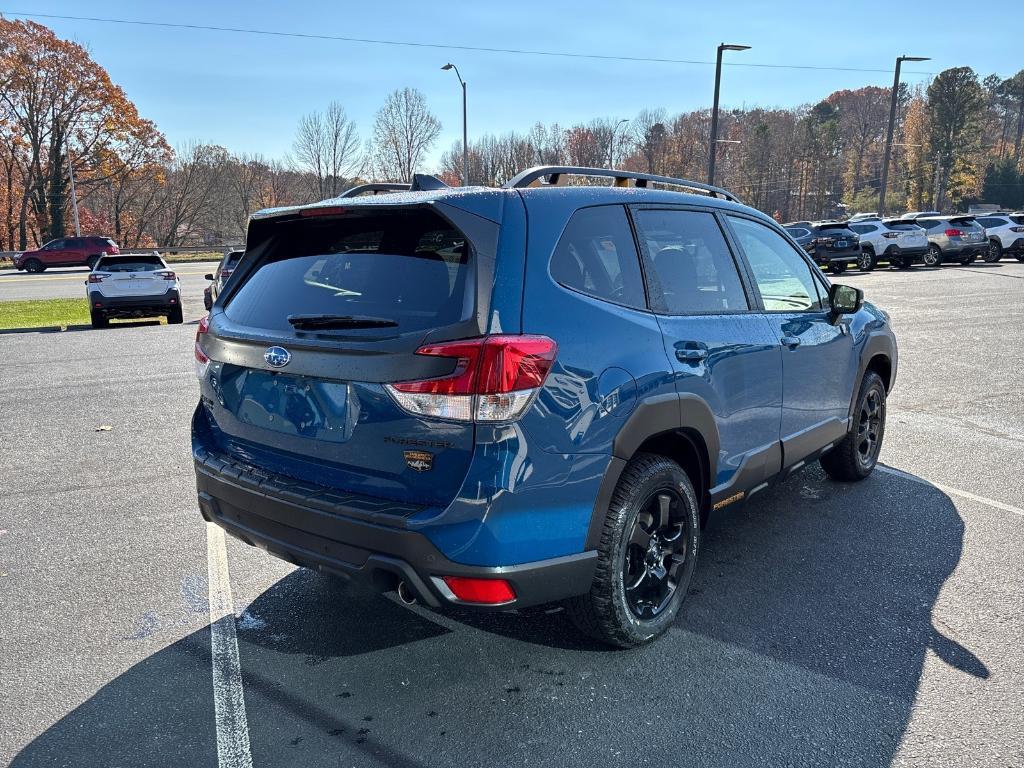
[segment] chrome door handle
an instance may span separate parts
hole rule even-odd
[[[800,345],[801,341],[799,337],[787,334],[781,338],[781,343],[785,346],[790,349],[795,349]]]
[[[708,355],[708,350],[703,348],[677,348],[675,352],[677,359],[683,362],[693,363],[697,363],[706,359]]]

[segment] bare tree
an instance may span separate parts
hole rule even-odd
[[[312,191],[318,199],[335,197],[343,190],[349,180],[358,174],[362,165],[360,154],[360,141],[355,123],[348,118],[342,105],[332,101],[325,113],[311,112],[300,119],[296,138],[293,147],[300,168],[311,175],[315,185]]]
[[[372,153],[375,174],[383,180],[410,181],[440,133],[442,123],[429,111],[423,94],[415,89],[405,88],[391,93],[383,106],[377,113],[373,130]]]

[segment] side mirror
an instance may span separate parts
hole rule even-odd
[[[851,286],[839,284],[833,284],[829,291],[829,298],[832,309],[833,315],[852,314],[857,312],[863,307],[864,301],[864,295],[863,290]]]
[[[204,275],[204,279],[205,279],[209,281],[213,281],[214,280],[214,276],[212,273],[208,273]]]

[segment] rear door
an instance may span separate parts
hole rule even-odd
[[[778,232],[760,221],[736,214],[729,214],[726,218],[748,264],[768,323],[776,340],[781,342],[783,403],[781,425],[784,465],[790,467],[831,442],[841,439],[845,432],[858,369],[848,322],[842,319],[833,322],[827,302],[827,290],[818,270]]]
[[[202,344],[212,361],[201,383],[202,400],[219,448],[235,457],[283,475],[345,491],[415,503],[445,505],[456,495],[465,477],[474,447],[474,424],[412,415],[398,406],[383,384],[450,375],[461,364],[457,360],[415,354],[427,342],[480,336],[486,326],[486,301],[477,296],[478,279],[490,291],[489,271],[499,230],[495,221],[446,207],[443,216],[437,206],[354,206],[262,222],[249,230],[249,254],[212,311],[210,332]]]
[[[782,367],[780,345],[764,316],[756,309],[751,287],[746,283],[729,246],[719,218],[712,210],[698,209],[636,207],[633,215],[644,259],[651,306],[657,314],[669,360],[673,366],[677,392],[697,395],[711,407],[719,433],[720,446],[713,486],[723,486],[737,478],[742,486],[754,486],[779,470],[778,444],[782,401]]]

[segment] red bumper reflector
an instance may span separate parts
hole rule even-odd
[[[458,599],[467,603],[490,604],[499,604],[509,602],[515,599],[515,594],[509,582],[503,579],[474,578],[451,576],[442,576],[444,582]]]

